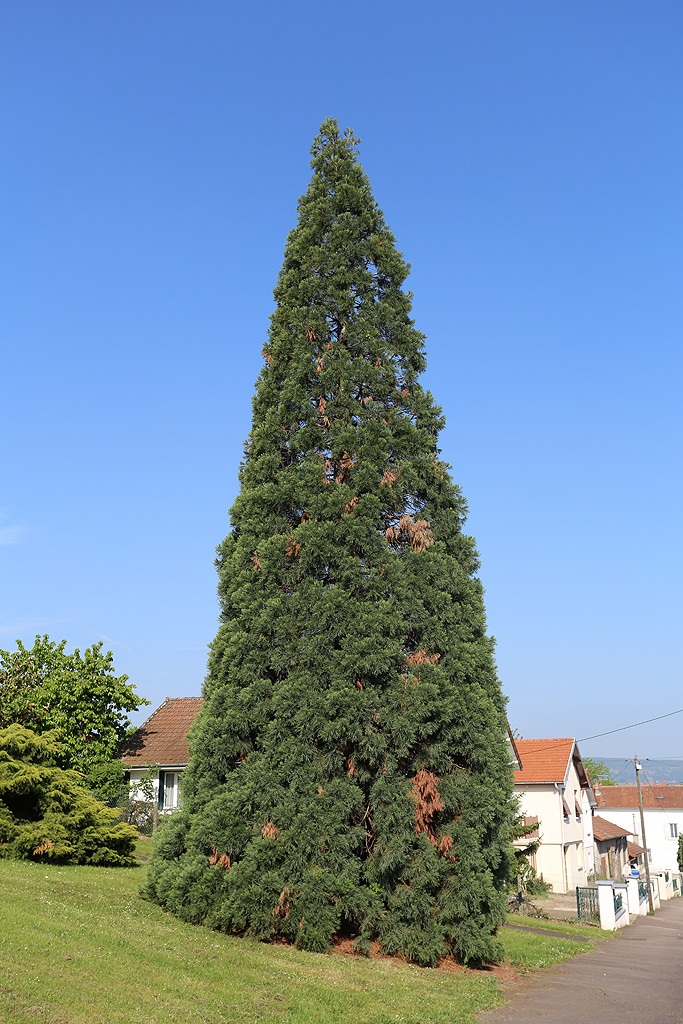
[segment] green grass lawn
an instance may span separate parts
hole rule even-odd
[[[515,914],[508,914],[508,923],[514,927],[532,928],[536,930],[557,932],[590,942],[595,942],[596,940],[611,939],[617,936],[617,931],[605,931],[594,925],[581,924],[564,921],[541,919]]]
[[[137,896],[144,870],[43,866],[22,862],[0,861],[0,1020],[7,1024],[236,1024],[395,1024],[473,1024],[477,1012],[501,1002],[500,984],[490,972],[428,970],[389,961],[303,953],[289,947],[265,945],[183,924]],[[587,937],[565,940],[505,928],[502,934],[510,963],[530,970],[574,955],[593,946]]]

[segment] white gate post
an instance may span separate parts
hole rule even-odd
[[[607,880],[597,882],[600,919],[600,927],[605,930],[615,930],[616,924],[614,906],[613,889],[611,881]]]
[[[630,922],[629,914],[628,887],[626,882],[614,882],[613,887],[614,898],[617,899],[621,896],[621,907],[619,911],[615,910],[615,924],[616,928],[628,926]]]
[[[638,889],[639,879],[635,877],[628,877],[626,881],[628,892],[628,909],[630,915],[638,915],[640,911],[639,902],[639,893]]]

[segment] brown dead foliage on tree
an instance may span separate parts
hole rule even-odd
[[[209,857],[209,864],[229,870],[231,869],[231,864],[230,857],[226,854],[221,854],[212,842],[211,847],[212,854]]]
[[[331,420],[325,414],[326,409],[327,405],[327,401],[324,396],[319,399],[317,409],[318,407],[318,412],[321,417],[324,426],[329,429],[331,425]]]
[[[273,357],[268,348],[264,346],[261,353],[263,357],[266,361],[269,366],[272,361]]]
[[[40,843],[37,847],[33,849],[33,856],[39,856],[49,852],[50,850],[54,849],[55,845],[53,841],[48,838],[43,838]]]
[[[355,463],[347,451],[344,451],[339,461],[337,470],[334,478],[336,483],[346,483],[348,472],[355,464]]]
[[[265,824],[262,826],[261,833],[263,838],[269,838],[277,840],[280,836],[280,832],[278,828],[271,819]]]
[[[347,762],[347,775],[351,777],[357,778],[358,774],[353,758],[349,758]]]
[[[306,337],[309,343],[313,343],[316,339],[315,332],[313,328],[308,328],[306,331]]]
[[[359,500],[358,496],[354,496],[353,498],[348,501],[345,505],[344,510],[345,514],[350,514],[354,511],[358,504]]]
[[[285,555],[289,558],[296,558],[300,551],[301,546],[291,534],[286,539]]]
[[[406,388],[405,388],[401,390],[401,395],[405,398],[409,397],[410,395],[410,390]]]
[[[317,357],[315,361],[316,365],[316,371],[319,375],[324,371],[324,361],[321,357]]]
[[[387,542],[391,544],[409,543],[413,550],[420,553],[428,549],[434,542],[430,524],[427,520],[421,519],[415,521],[409,514],[403,514],[397,525],[388,527],[385,534]]]
[[[289,898],[291,893],[290,887],[285,886],[279,896],[278,901],[273,911],[273,915],[277,917],[286,918],[289,916],[290,908],[290,902]]]
[[[434,819],[435,815],[445,807],[438,790],[438,784],[441,780],[433,773],[421,769],[412,780],[411,796],[415,804],[415,822],[414,829],[416,836],[425,833],[433,846],[437,846],[437,839],[435,834]]]
[[[395,472],[389,469],[385,469],[382,478],[380,482],[380,486],[385,486],[389,488],[389,489],[393,489],[393,485],[398,477],[398,472]]]
[[[418,666],[427,663],[432,665],[436,665],[440,659],[441,655],[437,653],[429,656],[423,648],[407,655],[406,659],[408,666]]]
[[[448,834],[444,834],[441,839],[438,846],[439,851],[442,855],[447,856],[450,852],[453,846],[453,842],[452,838]]]
[[[262,564],[256,553],[253,553],[251,557],[252,562],[254,571],[260,571],[262,567]]]

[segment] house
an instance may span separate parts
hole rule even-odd
[[[624,869],[630,862],[629,845],[628,840],[631,833],[627,830],[599,815],[594,814],[592,823],[595,846],[595,855],[596,875],[621,881],[624,876]]]
[[[636,845],[641,849],[647,844],[649,865],[655,870],[678,871],[678,847],[679,835],[683,834],[683,785],[659,783],[653,783],[643,780],[641,784],[646,844],[643,842],[636,785],[623,785],[603,786],[595,793],[600,812],[634,836]]]
[[[576,741],[571,738],[541,738],[537,739],[516,739],[516,747],[522,767],[514,772],[515,794],[519,797],[521,811],[527,824],[537,823],[541,845],[532,857],[532,865],[555,892],[568,893],[578,886],[586,886],[588,878],[594,876],[595,870],[592,816],[595,799]]]
[[[135,732],[127,741],[120,757],[128,774],[131,794],[141,794],[140,784],[151,768],[154,797],[160,812],[169,813],[179,807],[179,779],[189,760],[188,731],[203,703],[202,698],[194,697],[168,698]]]

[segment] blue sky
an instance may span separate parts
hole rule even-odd
[[[682,10],[679,4],[502,2],[293,4],[230,5],[212,1],[96,4],[36,1],[4,8],[0,38],[2,145],[0,477],[0,648],[43,632],[81,648],[100,639],[148,700],[199,693],[217,617],[213,552],[227,528],[275,281],[298,201],[310,178],[309,147],[321,121],[331,114],[362,137],[361,160],[412,273],[415,321],[427,337],[427,383],[448,416],[441,447],[470,503],[469,529],[478,541],[490,624],[512,724],[523,736],[590,735],[682,708],[681,355],[683,233]],[[582,744],[584,754],[683,756],[683,714],[652,725]]]

